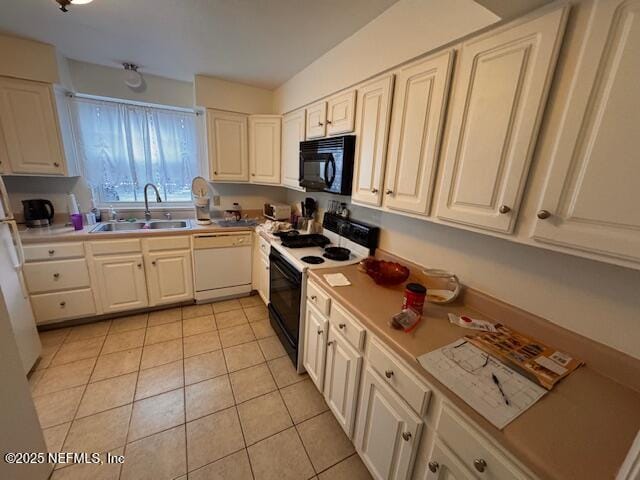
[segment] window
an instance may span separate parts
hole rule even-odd
[[[192,112],[120,102],[98,100],[91,98],[75,97],[70,100],[73,125],[80,168],[94,194],[94,199],[100,204],[143,202],[143,190],[146,183],[154,183],[159,189],[164,202],[187,202],[191,200],[191,184],[193,177],[199,175],[199,153],[197,137],[197,115]]]

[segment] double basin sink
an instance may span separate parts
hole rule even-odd
[[[91,230],[91,233],[97,233],[119,231],[125,231],[167,229],[186,229],[190,228],[189,222],[184,220],[178,220],[174,221],[168,220],[154,220],[147,222],[140,221],[128,222],[109,222],[101,223]]]

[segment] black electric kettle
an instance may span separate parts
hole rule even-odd
[[[24,217],[27,227],[46,227],[53,223],[54,212],[54,208],[51,202],[45,199],[31,199],[27,200],[23,200],[22,202],[24,210]]]

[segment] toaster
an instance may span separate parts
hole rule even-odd
[[[283,220],[290,221],[291,215],[291,206],[287,204],[275,204],[265,203],[263,210],[263,216],[268,219],[275,220]]]

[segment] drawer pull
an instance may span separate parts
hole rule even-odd
[[[54,279],[58,279],[60,276],[60,274],[58,273],[54,273],[53,275]]]
[[[59,304],[61,308],[64,308],[66,305],[66,301],[61,301]]]
[[[48,253],[49,255],[53,255],[55,254],[55,250],[54,249],[50,249],[49,251],[48,249]]]
[[[391,379],[394,374],[393,370],[386,370],[385,373],[386,378]]]
[[[432,473],[436,473],[438,471],[439,467],[439,463],[436,461],[432,461],[428,463],[428,467],[429,469]]]
[[[318,335],[322,335],[323,334],[323,330],[322,329],[318,329],[317,332]]]
[[[344,329],[346,328],[346,324],[342,323],[339,324],[339,329],[345,330]]]
[[[403,432],[402,435],[402,437],[404,441],[408,441],[410,440],[412,436],[410,432]]]
[[[480,458],[476,458],[473,463],[476,470],[481,473],[485,471],[487,464],[485,460]]]

